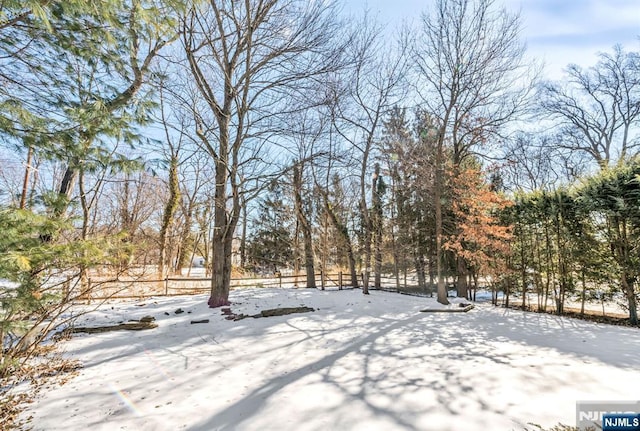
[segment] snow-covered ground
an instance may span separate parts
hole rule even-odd
[[[304,289],[244,289],[231,292],[232,312],[250,314],[275,307],[308,306],[317,310],[310,313],[235,321],[226,320],[219,309],[207,309],[206,296],[157,298],[136,302],[112,302],[81,318],[77,325],[105,325],[153,315],[160,327],[150,330],[77,335],[59,346],[70,356],[81,360],[85,367],[67,384],[41,395],[23,416],[34,415],[31,424],[35,430],[319,430],[522,430],[530,421],[544,426],[575,423],[575,403],[579,400],[636,400],[640,381],[640,330],[602,325],[543,314],[527,313],[480,304],[468,313],[420,313],[421,308],[435,307],[434,300],[377,291],[366,297],[359,290],[323,291]],[[199,319],[210,319],[210,323],[190,324]]]

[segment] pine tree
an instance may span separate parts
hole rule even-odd
[[[97,265],[104,265],[118,260],[123,250],[116,238],[95,239],[90,241],[76,241],[65,243],[41,242],[42,235],[57,236],[60,231],[70,228],[65,222],[24,210],[3,208],[0,212],[0,223],[3,227],[3,234],[0,238],[0,339],[3,343],[3,348],[0,352],[0,378],[10,374],[33,354],[38,344],[58,325],[65,322],[57,320],[84,291],[76,288],[82,269]]]
[[[258,216],[254,219],[252,232],[248,242],[248,258],[260,266],[267,267],[275,271],[285,267],[293,266],[293,233],[294,225],[292,204],[282,199],[285,195],[281,184],[275,182],[271,185],[268,195],[259,202]]]
[[[134,144],[140,139],[135,126],[147,123],[149,110],[154,106],[147,94],[142,91],[151,71],[152,63],[164,46],[175,38],[173,4],[169,1],[140,0],[99,2],[74,0],[46,2],[30,1],[24,8],[9,2],[8,11],[3,11],[8,20],[1,28],[0,50],[6,53],[0,68],[9,85],[0,89],[0,133],[10,136],[18,147],[35,148],[38,155],[63,162],[67,167],[58,189],[60,198],[55,211],[62,213],[73,194],[79,174],[114,161],[113,140]],[[115,154],[114,169],[127,161],[126,156]]]

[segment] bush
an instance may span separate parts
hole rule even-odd
[[[65,222],[24,210],[6,209],[0,211],[0,224],[3,228],[3,235],[0,239],[0,338],[2,345],[0,352],[0,378],[8,376],[26,363],[38,346],[62,325],[68,324],[68,320],[60,319],[75,299],[86,293],[83,289],[83,276],[92,265],[119,259],[118,241],[111,242],[105,239],[88,241],[65,241],[58,238],[61,232],[70,227]]]

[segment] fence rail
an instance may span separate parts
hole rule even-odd
[[[107,278],[89,278],[81,296],[84,300],[128,299],[158,296],[172,296],[201,294],[209,292],[211,288],[211,277],[191,277],[177,276],[171,277],[150,279],[140,277],[111,279]],[[269,276],[232,278],[230,287],[234,289],[246,287],[260,287],[283,288],[306,287],[306,274],[290,275],[277,274]],[[315,274],[316,286],[322,289],[329,288],[353,288],[351,277],[341,272],[331,273],[320,272]],[[417,284],[403,284],[398,287],[395,276],[382,276],[380,290],[388,290],[405,293],[430,294],[429,290],[419,289]],[[364,274],[359,274],[359,288],[364,282]],[[374,289],[371,277],[369,283],[369,288]]]
[[[142,298],[156,296],[172,296],[207,293],[211,288],[211,277],[167,277],[152,279],[145,278],[115,279],[88,278],[84,299],[91,300],[120,299]],[[276,274],[271,276],[232,278],[230,288],[256,287],[289,288],[306,286],[306,274],[288,276]],[[340,273],[332,274],[317,273],[315,276],[316,284],[322,288],[326,287],[327,282],[340,289],[352,286],[334,281],[344,279]]]

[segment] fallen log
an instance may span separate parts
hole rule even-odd
[[[474,305],[471,304],[464,307],[458,308],[443,308],[427,309],[423,309],[419,311],[423,312],[435,312],[454,313],[467,312],[474,308]]]
[[[211,321],[208,319],[203,319],[201,320],[191,320],[190,324],[197,324],[208,323]]]
[[[157,328],[159,326],[155,323],[151,322],[128,322],[115,325],[110,325],[94,327],[75,327],[71,329],[71,333],[100,333],[119,330],[144,330]]]
[[[228,313],[223,312],[224,315],[226,315],[225,319],[236,321],[242,320],[246,318],[258,318],[280,316],[299,313],[303,313],[315,311],[315,309],[310,307],[300,306],[302,307],[287,307],[272,309],[263,310],[257,314],[251,315]]]
[[[287,307],[272,309],[263,310],[258,314],[251,317],[257,318],[260,317],[270,317],[286,315],[291,314],[311,312],[316,311],[312,308],[303,306],[301,307]]]

